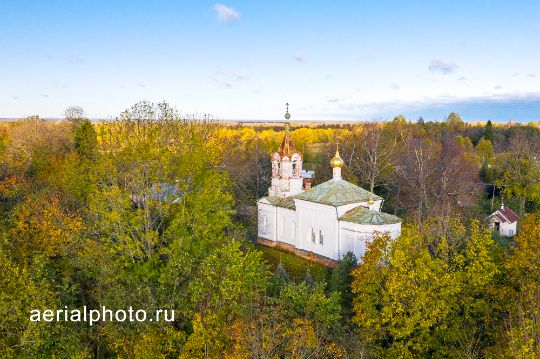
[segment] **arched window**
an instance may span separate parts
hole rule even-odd
[[[268,219],[266,215],[263,215],[262,218],[262,228],[264,233],[266,233],[268,230]]]

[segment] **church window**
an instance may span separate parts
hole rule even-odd
[[[262,215],[261,221],[262,223],[262,232],[265,233],[268,231],[268,219],[266,215]]]
[[[319,229],[319,244],[322,245],[323,245],[324,240],[323,235],[323,233],[321,229]]]
[[[316,243],[316,238],[315,231],[312,227],[311,232],[311,239],[312,243]]]

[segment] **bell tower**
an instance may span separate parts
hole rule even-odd
[[[300,152],[296,150],[290,134],[290,123],[288,122],[291,117],[288,110],[289,104],[287,103],[285,116],[285,134],[283,139],[277,152],[273,153],[272,158],[272,175],[271,186],[269,189],[269,195],[283,198],[294,195],[303,191],[302,162],[302,156]]]

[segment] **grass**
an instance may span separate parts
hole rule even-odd
[[[289,275],[295,282],[303,281],[308,270],[313,278],[317,282],[327,282],[332,270],[320,264],[308,261],[284,251],[259,244],[255,244],[255,248],[263,252],[264,258],[270,265],[271,270],[275,271],[277,265],[281,262]]]

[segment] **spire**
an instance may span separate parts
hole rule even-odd
[[[333,178],[336,179],[341,179],[341,169],[345,164],[339,153],[339,142],[337,142],[336,147],[336,152],[333,159],[329,162],[333,168]]]
[[[290,124],[288,121],[289,120],[291,116],[288,110],[290,104],[286,103],[286,111],[285,116],[284,116],[287,121],[288,122],[285,122],[285,135],[283,139],[279,148],[278,152],[280,156],[284,156],[285,155],[289,157],[293,154],[298,152],[295,147],[291,137],[290,134]]]

